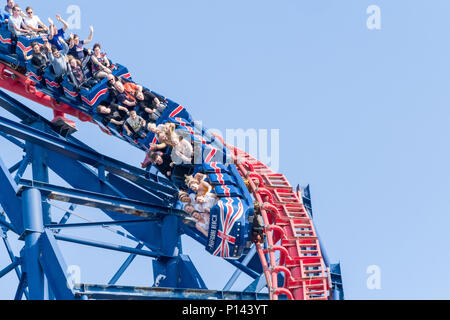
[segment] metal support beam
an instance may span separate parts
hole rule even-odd
[[[20,234],[18,233],[13,225],[6,221],[4,216],[2,215],[0,215],[0,225],[4,227],[10,231],[11,231],[17,234],[18,235]]]
[[[94,247],[115,251],[122,252],[155,258],[165,257],[168,258],[174,258],[165,255],[159,252],[152,252],[145,250],[140,250],[133,248],[114,244],[110,244],[106,243],[83,239],[76,237],[72,237],[57,235],[55,235],[55,239],[57,240],[74,243]]]
[[[20,186],[18,194],[29,188],[35,188],[40,190],[43,195],[50,199],[65,202],[92,207],[115,212],[147,218],[157,217],[167,215],[185,217],[186,213],[181,210],[163,206],[150,204],[133,200],[120,198],[108,195],[91,192],[83,190],[71,189],[34,181],[22,180],[20,182]]]
[[[47,183],[49,182],[49,174],[47,162],[47,156],[46,151],[43,147],[26,142],[27,155],[29,158],[32,165],[32,176],[34,181],[37,181]],[[44,224],[50,224],[52,221],[51,216],[51,212],[49,204],[43,203],[42,209],[43,213],[43,220]],[[40,131],[45,131],[45,124],[41,122],[36,122],[31,125],[35,128]],[[42,200],[45,201],[44,197]]]
[[[6,275],[20,265],[21,261],[20,262],[20,258],[16,258],[13,263],[12,263],[6,267],[2,270],[0,270],[0,278],[1,278]]]
[[[0,131],[11,135],[47,149],[64,155],[72,159],[86,163],[95,167],[103,166],[105,170],[134,182],[143,186],[149,187],[172,196],[176,194],[177,190],[169,180],[158,177],[154,175],[150,175],[151,180],[146,179],[147,172],[143,170],[100,154],[92,150],[76,144],[51,134],[43,132],[22,124],[17,123],[6,118],[0,117]]]
[[[23,273],[20,278],[19,283],[15,296],[14,300],[21,300],[27,286],[27,278],[26,273]],[[28,296],[27,299],[29,299]]]
[[[133,287],[113,286],[105,286],[81,284],[81,285],[75,287],[76,295],[80,300],[83,295],[91,299],[124,300],[210,300],[249,300],[269,300],[269,295],[249,292],[228,292],[207,290],[191,289],[156,288]]]
[[[344,291],[342,278],[341,267],[340,263],[336,264],[332,264],[330,268],[331,277],[332,285],[332,296],[334,300],[344,300]]]
[[[72,212],[76,209],[77,205],[73,204],[71,204],[69,208],[65,213],[63,217],[59,222],[58,225],[62,225],[66,224],[66,223],[70,218],[72,214]],[[57,231],[56,229],[55,233],[59,233],[58,229]]]
[[[135,260],[136,256],[135,254],[130,254],[130,255],[122,265],[113,277],[108,283],[108,285],[115,285],[120,278],[131,264],[134,260]],[[145,246],[142,244],[138,244],[138,246],[134,249],[140,250]]]
[[[23,161],[23,159],[19,161],[14,165],[8,169],[9,173],[12,174],[19,169],[19,168]]]
[[[17,139],[5,133],[1,132],[0,131],[0,136],[4,137],[7,140],[19,147],[23,150],[25,150],[26,146],[24,143]]]
[[[50,296],[54,296],[58,300],[74,300],[74,294],[72,289],[73,285],[69,280],[68,275],[69,271],[60,251],[53,233],[49,230],[45,230],[40,240],[40,244],[42,248],[42,254],[40,258],[40,263],[44,271],[47,278]]]
[[[58,229],[81,228],[103,227],[110,226],[118,226],[130,224],[135,224],[144,223],[152,221],[157,221],[161,219],[155,219],[133,220],[123,221],[119,221],[97,222],[84,223],[64,224],[58,224],[46,225],[45,228],[48,229]],[[133,240],[138,242],[140,241],[134,238]]]
[[[1,158],[0,159],[0,184],[1,188],[0,197],[0,204],[3,208],[16,231],[21,233],[23,229],[22,204],[19,198],[17,197],[18,187]]]
[[[162,223],[161,233],[162,245],[162,253],[168,256],[177,257],[172,259],[160,259],[156,261],[153,261],[153,270],[155,283],[158,282],[158,286],[164,287],[177,288],[179,285],[179,274],[178,257],[180,253],[180,248],[178,247],[179,239],[178,226],[179,220],[175,217],[165,217]]]
[[[19,182],[26,170],[28,166],[30,161],[29,160],[30,158],[28,153],[24,158],[19,167],[15,176],[14,180],[16,184]]]
[[[40,251],[38,242],[40,237],[43,232],[42,201],[40,191],[36,189],[28,189],[22,194],[23,202],[23,216],[25,231],[24,235],[25,242],[25,246],[23,251],[24,255],[24,262],[29,290],[31,300],[43,300],[44,296],[44,273],[39,263]]]
[[[223,290],[224,291],[230,291],[232,287],[235,283],[241,274],[243,270],[237,269],[236,270],[228,282],[225,286]],[[247,266],[250,261],[256,253],[256,247],[254,244],[253,246],[249,252],[246,256],[242,263],[243,266]]]

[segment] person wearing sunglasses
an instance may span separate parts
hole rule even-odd
[[[33,31],[37,33],[47,33],[49,29],[46,25],[44,25],[38,16],[34,14],[32,7],[27,7],[26,10],[26,18],[24,18],[24,20],[27,26]]]
[[[13,12],[8,21],[8,28],[15,37],[20,36],[31,35],[33,32],[25,22],[23,17],[21,16],[22,11],[18,5],[15,5],[12,12]]]

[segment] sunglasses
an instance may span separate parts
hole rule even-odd
[[[31,11],[29,12],[26,13],[28,14],[33,14],[33,12]]]

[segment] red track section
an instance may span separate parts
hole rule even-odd
[[[13,92],[25,98],[50,108],[54,110],[55,118],[61,117],[64,118],[64,113],[75,117],[84,122],[93,121],[92,117],[78,110],[73,108],[66,104],[60,103],[55,99],[36,90],[35,83],[23,74],[0,62],[0,87],[11,92]]]
[[[291,300],[331,300],[331,282],[330,273],[325,264],[313,223],[302,202],[302,197],[294,192],[292,187],[284,175],[275,173],[265,165],[248,154],[232,146],[227,146],[232,152],[234,161],[240,173],[256,200],[264,222],[264,227],[267,244],[267,249],[263,249],[261,244],[257,243],[257,249],[265,274],[271,299],[276,301],[280,295],[285,295]],[[277,277],[280,272],[284,273],[285,279],[283,286],[279,287]],[[279,252],[279,260],[277,257],[276,252]]]

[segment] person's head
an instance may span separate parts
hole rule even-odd
[[[7,0],[7,5],[9,8],[13,8],[15,5],[15,1],[13,0]]]
[[[196,202],[200,204],[202,204],[206,203],[206,199],[202,196],[197,196],[196,198]]]
[[[120,81],[115,81],[114,85],[116,89],[119,93],[123,93],[125,90],[125,89],[123,85]]]
[[[131,110],[130,113],[130,118],[134,120],[137,119],[137,114],[136,110]]]
[[[145,99],[144,96],[143,92],[141,91],[136,91],[136,94],[135,95],[137,100],[143,101]]]
[[[156,133],[157,133],[157,127],[155,123],[151,123],[151,122],[149,123],[147,128],[149,132]]]
[[[199,188],[199,182],[192,176],[186,176],[185,183],[192,191],[197,192],[198,192]]]
[[[200,221],[204,220],[203,216],[197,211],[195,211],[191,214],[192,216],[195,220]]]
[[[116,81],[115,76],[111,74],[107,74],[107,78],[106,76],[108,84],[113,85],[114,85]]]
[[[162,159],[163,154],[161,152],[157,151],[151,151],[149,155],[150,160],[152,164],[157,165],[162,165],[163,163],[163,157]]]
[[[189,204],[187,204],[186,206],[185,204],[184,211],[190,215],[192,215],[195,211],[195,207],[193,205]]]
[[[103,105],[99,105],[96,110],[96,111],[98,114],[102,114],[107,115],[111,113],[111,109]]]
[[[98,43],[96,43],[93,47],[94,55],[99,56],[101,53],[101,45]]]
[[[180,191],[179,194],[179,200],[184,203],[191,203],[191,197],[190,199],[189,194],[183,191]]]
[[[195,181],[193,181],[189,184],[189,188],[195,192],[198,192],[199,188],[199,183]]]
[[[55,58],[60,58],[61,56],[61,54],[57,47],[54,45],[52,45],[51,49],[52,53]]]
[[[73,37],[74,45],[78,46],[80,42],[80,40],[79,35],[75,34],[74,35]]]
[[[14,18],[15,17],[19,16],[19,15],[21,11],[21,10],[20,6],[16,5],[15,4],[12,8]]]
[[[32,7],[28,6],[26,9],[26,14],[29,18],[33,18],[34,11],[33,11]]]
[[[40,48],[41,50],[40,44],[37,42],[35,41],[31,43],[31,46],[34,52],[36,53],[40,53]]]
[[[81,65],[81,61],[77,60],[79,59],[71,58],[73,59],[69,59],[69,63],[72,68],[76,68]]]

